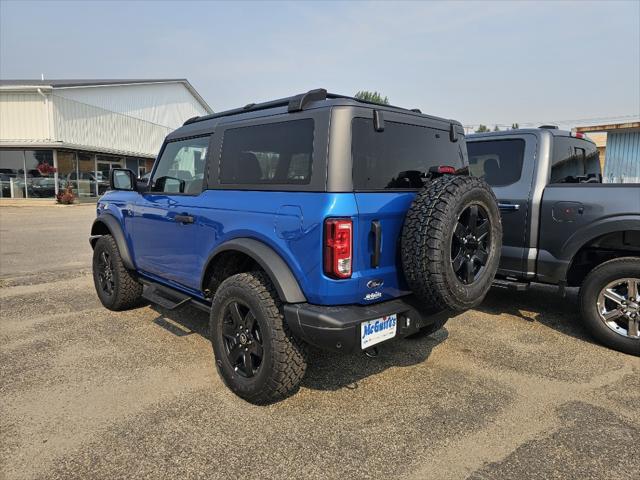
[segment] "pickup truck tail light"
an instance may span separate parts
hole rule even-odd
[[[352,274],[352,248],[353,226],[351,219],[326,219],[324,227],[324,271],[327,276],[340,279],[346,278],[350,278]]]

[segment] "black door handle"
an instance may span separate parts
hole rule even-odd
[[[185,224],[190,224],[194,223],[194,217],[190,215],[176,215],[174,218],[176,222],[182,223]]]
[[[370,232],[374,235],[374,251],[371,257],[371,266],[375,268],[379,266],[380,259],[381,241],[381,225],[379,220],[375,220],[371,222],[371,228]]]

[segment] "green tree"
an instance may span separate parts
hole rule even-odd
[[[517,123],[513,123],[511,127],[512,130],[519,129],[519,124]]]
[[[486,125],[480,124],[478,128],[478,129],[475,130],[476,133],[480,133],[489,132],[490,130]]]
[[[368,102],[380,104],[387,105],[389,104],[389,100],[387,96],[382,96],[379,92],[375,91],[370,91],[362,90],[364,91],[359,91],[355,94],[355,98]]]
[[[499,127],[496,125],[495,124],[494,129],[493,131],[495,132],[500,131]]]

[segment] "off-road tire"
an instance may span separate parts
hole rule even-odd
[[[425,304],[428,309],[462,311],[475,307],[482,302],[492,283],[499,264],[502,235],[501,219],[496,199],[489,185],[481,179],[468,176],[456,176],[446,175],[429,182],[416,196],[406,216],[401,237],[401,256],[404,275],[409,286],[417,297]],[[453,269],[451,258],[453,235],[460,216],[471,205],[482,207],[486,213],[489,224],[490,243],[484,267],[473,282],[468,284],[462,283]]]
[[[233,275],[222,282],[218,288],[214,297],[210,316],[209,333],[215,356],[217,369],[225,384],[238,396],[251,403],[261,405],[273,403],[289,396],[297,391],[306,370],[305,347],[303,342],[293,336],[284,320],[281,301],[269,277],[262,270]],[[226,352],[222,331],[225,310],[232,301],[240,301],[249,307],[261,331],[263,354],[262,363],[253,377],[244,377],[236,372]]]
[[[640,278],[640,257],[623,257],[604,262],[596,267],[586,276],[580,289],[579,300],[583,323],[591,335],[599,342],[613,349],[630,354],[640,356],[640,338],[630,338],[617,333],[610,328],[601,320],[598,312],[597,299],[601,290],[610,283],[622,278]]]
[[[134,274],[125,267],[122,261],[118,247],[114,239],[111,235],[103,235],[98,240],[94,248],[92,261],[94,285],[98,296],[103,306],[110,310],[117,311],[129,309],[140,305],[143,286],[137,280]],[[107,255],[111,262],[111,269],[114,286],[113,284],[113,293],[109,294],[100,286],[99,271],[100,258],[104,251]]]

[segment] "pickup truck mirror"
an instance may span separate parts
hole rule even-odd
[[[111,190],[136,191],[137,184],[136,183],[136,177],[133,171],[129,169],[119,168],[111,169],[109,177],[109,185]]]

